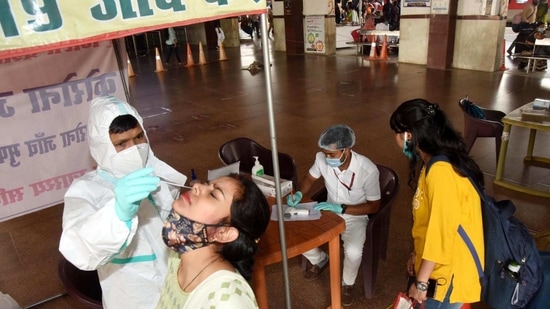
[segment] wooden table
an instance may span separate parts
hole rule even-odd
[[[345,221],[335,213],[323,211],[320,220],[302,221],[285,221],[285,231],[287,250],[287,258],[292,258],[328,242],[329,250],[329,262],[331,294],[331,309],[341,309],[340,243],[339,236],[345,229]],[[254,290],[258,303],[260,309],[268,309],[267,288],[264,267],[268,265],[282,261],[282,256],[280,242],[280,236],[277,221],[270,221],[267,229],[265,233],[261,238],[259,244],[259,250],[255,257],[255,261],[253,273],[254,286]]]
[[[494,183],[507,188],[530,194],[547,197],[550,197],[550,190],[543,191],[534,189],[521,184],[506,181],[503,177],[505,162],[510,134],[512,126],[522,127],[531,129],[530,130],[529,138],[526,156],[524,158],[524,162],[534,162],[545,165],[550,165],[550,158],[533,156],[533,151],[537,130],[541,130],[550,131],[550,121],[540,122],[526,121],[522,120],[522,110],[532,108],[534,102],[530,102],[515,110],[507,114],[502,120],[504,126],[503,130],[501,147],[500,151]]]

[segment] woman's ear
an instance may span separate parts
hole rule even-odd
[[[228,243],[233,241],[237,239],[239,235],[239,230],[234,227],[228,226],[217,227],[215,234],[213,238],[219,243]]]

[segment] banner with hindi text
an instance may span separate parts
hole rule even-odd
[[[106,0],[80,0],[76,1],[46,0],[0,0],[0,58],[17,57],[47,50],[124,37],[134,34],[175,26],[181,26],[246,14],[260,14],[266,12],[266,0]]]
[[[120,74],[116,60],[115,49],[111,41],[103,41],[84,44],[62,49],[54,49],[16,60],[0,62],[0,71],[2,75],[0,86],[0,183],[0,221],[5,220],[53,205],[61,203],[65,192],[73,180],[92,169],[95,164],[89,154],[87,138],[87,127],[89,104],[95,96],[110,95],[126,100],[122,79],[127,77]],[[124,44],[117,44],[123,48]]]

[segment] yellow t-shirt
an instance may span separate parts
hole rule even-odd
[[[421,172],[418,183],[418,187],[413,200],[413,224],[412,233],[416,255],[415,268],[417,273],[422,259],[437,263],[430,277],[437,280],[438,284],[434,299],[442,301],[446,294],[452,278],[453,286],[450,302],[474,303],[480,300],[481,289],[478,273],[471,253],[457,231],[458,225],[462,226],[472,241],[481,260],[484,261],[484,249],[483,228],[480,197],[468,178],[463,177],[456,173],[449,162],[436,162],[431,167],[427,178],[424,168]]]

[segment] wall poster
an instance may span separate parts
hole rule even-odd
[[[304,28],[305,32],[304,34],[305,42],[305,53],[317,53],[321,54],[325,53],[325,40],[324,21],[325,19],[323,15],[309,15],[305,17],[305,24]]]

